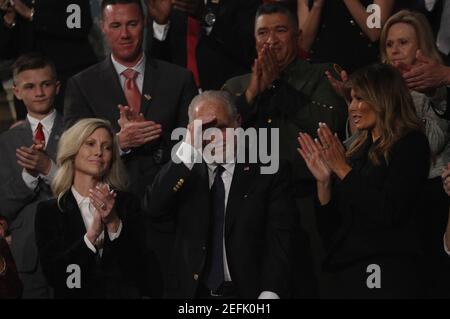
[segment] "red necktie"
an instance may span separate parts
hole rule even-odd
[[[35,133],[34,140],[35,144],[41,144],[45,145],[45,136],[43,130],[43,125],[39,122],[35,131]]]
[[[200,82],[198,69],[196,57],[196,50],[198,43],[201,27],[199,21],[193,18],[189,17],[188,16],[187,37],[187,68],[193,73],[194,77],[197,87],[200,87]]]
[[[126,98],[128,102],[128,105],[133,113],[139,114],[141,106],[141,94],[137,86],[136,79],[139,73],[132,69],[127,69],[121,73],[126,78],[125,83],[124,91]]]

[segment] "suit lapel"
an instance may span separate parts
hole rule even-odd
[[[113,64],[110,56],[105,59],[100,67],[100,72],[99,76],[101,88],[102,87],[105,94],[101,94],[106,98],[106,101],[103,101],[97,105],[95,105],[96,111],[96,115],[100,117],[104,117],[108,119],[111,123],[113,127],[117,130],[119,129],[117,121],[119,119],[119,115],[118,104],[127,105],[128,103],[122,88],[119,77]]]
[[[58,142],[63,131],[63,120],[61,116],[57,112],[54,122],[52,130],[48,143],[46,147],[46,151],[49,157],[53,159],[55,161],[56,157],[57,147]]]
[[[33,134],[31,130],[31,126],[27,118],[24,123],[18,127],[17,131],[16,131],[14,136],[16,136],[17,137],[18,147],[23,146],[30,147],[33,143]]]
[[[83,221],[82,216],[77,203],[73,195],[71,190],[69,189],[62,199],[61,204],[65,218],[64,219],[65,221],[64,226],[66,229],[66,234],[68,234],[68,242],[74,242],[80,239],[86,232],[86,228]]]
[[[152,113],[156,111],[150,108],[154,94],[158,91],[157,86],[159,82],[160,76],[159,70],[154,61],[150,57],[146,57],[146,61],[144,79],[143,86],[141,94],[141,113],[143,113],[146,118],[152,118]]]
[[[251,182],[254,180],[255,173],[257,173],[257,165],[241,164],[236,164],[230,189],[228,197],[225,220],[225,237],[228,236],[233,226],[234,222],[236,218],[239,214],[246,213],[241,209],[242,201],[247,198]]]

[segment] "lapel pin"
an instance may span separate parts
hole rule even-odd
[[[153,98],[148,94],[144,94],[144,98],[148,101],[149,101]]]
[[[247,165],[245,168],[244,166],[244,171],[249,171],[250,169],[249,165],[248,167]]]

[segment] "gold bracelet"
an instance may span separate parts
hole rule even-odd
[[[3,262],[3,266],[1,270],[0,268],[0,276],[3,276],[6,272],[6,268],[7,266],[6,261],[3,256],[0,256],[0,266],[2,261]]]

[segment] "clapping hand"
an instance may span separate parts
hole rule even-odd
[[[152,121],[145,120],[145,119],[142,113],[136,115],[131,112],[128,106],[119,105],[120,117],[118,123],[121,129],[118,135],[120,148],[124,151],[128,150],[132,148],[136,148],[159,138],[162,132],[162,126],[159,124]]]
[[[427,93],[436,89],[442,86],[450,84],[450,68],[435,61],[423,55],[419,49],[416,55],[416,63],[408,69],[402,71],[403,78],[404,77],[409,88],[418,92]]]
[[[336,93],[340,96],[344,98],[348,101],[350,100],[348,93],[349,90],[347,89],[346,84],[350,78],[345,70],[340,71],[340,80],[335,79],[328,70],[327,72],[326,70],[325,75],[326,75],[328,80]]]
[[[280,69],[279,68],[275,52],[268,44],[266,43],[259,53],[257,58],[254,62],[250,83],[245,93],[246,99],[250,105],[254,99],[254,98],[269,88],[272,84],[279,76]]]
[[[330,178],[331,174],[331,170],[323,158],[321,154],[321,146],[317,139],[315,141],[306,133],[299,133],[298,140],[300,147],[298,151],[304,160],[308,168],[318,182],[323,183],[329,183]]]
[[[322,157],[325,162],[332,171],[341,179],[345,177],[351,169],[346,160],[345,149],[338,137],[337,134],[333,134],[329,128],[325,123],[319,123],[318,135],[319,139],[318,144],[320,145],[319,149]]]

